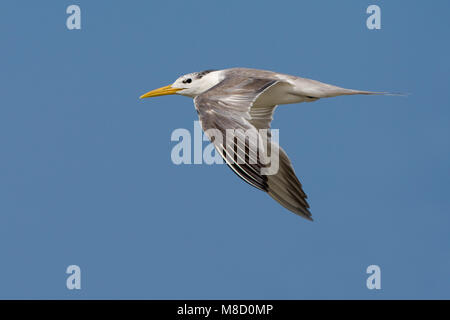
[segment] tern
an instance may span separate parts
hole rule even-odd
[[[319,99],[347,95],[371,95],[390,94],[385,92],[376,92],[347,89],[305,78],[264,70],[244,68],[232,68],[221,70],[209,70],[191,73],[179,77],[173,84],[156,89],[143,94],[140,99],[165,95],[177,94],[193,98],[202,128],[210,139],[218,153],[222,156],[229,167],[243,180],[254,187],[266,192],[274,199],[287,209],[304,218],[312,220],[307,197],[287,155],[281,147],[270,138],[270,124],[273,118],[274,111],[278,105],[315,101]],[[278,155],[276,159],[276,172],[264,173],[264,169],[269,165],[251,150],[249,141],[245,136],[237,134],[233,139],[216,139],[207,134],[213,130],[223,133],[230,129],[245,131],[248,136],[255,136],[262,140],[266,140],[266,149]],[[269,134],[263,138],[260,130],[268,130]],[[238,149],[244,152],[245,156],[236,155]],[[231,151],[235,151],[234,156],[230,156]]]

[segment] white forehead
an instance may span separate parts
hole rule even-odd
[[[196,73],[191,73],[183,75],[176,79],[176,82],[180,82],[182,81],[191,78],[189,79],[194,80],[194,74]]]
[[[190,78],[193,81],[199,80],[205,78],[205,77],[208,78],[211,76],[211,73],[215,73],[217,71],[213,70],[205,70],[205,71],[189,73],[181,76],[176,80],[186,80]]]
[[[211,71],[207,71],[190,73],[182,76],[177,79],[172,86],[176,88],[183,88],[184,90],[178,92],[182,95],[194,96],[202,93],[214,86],[223,80],[222,71]],[[191,81],[187,80],[191,78]]]

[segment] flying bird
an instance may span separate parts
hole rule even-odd
[[[347,89],[305,78],[263,70],[244,68],[232,68],[221,70],[209,70],[191,73],[181,76],[172,84],[143,94],[140,99],[165,95],[178,94],[193,98],[201,125],[206,135],[213,129],[225,135],[228,129],[245,131],[248,136],[256,137],[265,143],[266,151],[277,155],[275,162],[276,172],[264,173],[264,169],[268,168],[268,163],[264,161],[252,150],[248,137],[238,134],[232,139],[219,139],[209,136],[217,152],[222,156],[229,167],[243,180],[254,187],[266,192],[284,207],[302,217],[312,220],[307,197],[287,155],[281,147],[271,139],[270,132],[270,124],[273,118],[273,113],[278,105],[315,101],[319,99],[347,95],[367,95],[388,94],[384,92],[373,92]],[[262,130],[267,130],[269,134],[265,137],[261,135]],[[246,156],[239,155],[238,151],[242,151]]]

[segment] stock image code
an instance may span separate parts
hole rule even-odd
[[[1,49],[0,164],[0,299],[6,301],[126,301],[149,307],[148,312],[178,319],[219,318],[277,318],[301,314],[302,302],[320,300],[448,300],[450,285],[450,59],[448,1],[284,1],[87,1],[5,1],[0,4]]]

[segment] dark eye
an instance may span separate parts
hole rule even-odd
[[[192,81],[192,79],[190,78],[187,79],[182,81],[184,83],[191,83]]]

